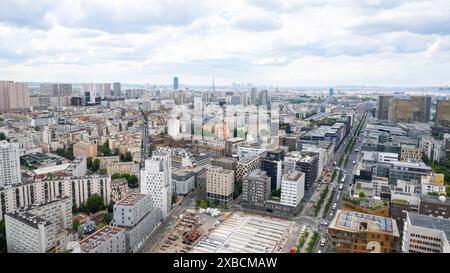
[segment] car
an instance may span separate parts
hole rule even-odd
[[[324,222],[323,220],[321,224],[324,226],[327,226],[328,224],[328,223],[325,219]]]
[[[317,253],[322,253],[321,250],[318,250]]]
[[[320,246],[323,246],[321,247],[325,246],[325,242],[326,242],[325,238],[322,238],[320,242]]]
[[[356,163],[355,159],[354,161],[353,159],[353,165],[357,164]]]
[[[337,203],[334,203],[332,207],[332,208],[334,211],[337,207]]]

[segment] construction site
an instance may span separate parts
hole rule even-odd
[[[174,227],[158,245],[156,249],[160,253],[269,253],[282,252],[286,242],[294,230],[295,223],[277,218],[267,217],[239,212],[233,212],[222,214],[218,217],[214,217],[210,215],[191,211],[181,215]]]

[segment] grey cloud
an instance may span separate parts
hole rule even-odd
[[[233,23],[233,27],[243,30],[253,32],[261,32],[272,31],[277,30],[282,28],[282,23],[280,19],[276,17],[265,16],[261,16],[259,17],[244,17],[237,20]]]

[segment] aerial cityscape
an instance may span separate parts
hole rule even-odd
[[[330,253],[450,253],[450,4],[445,1],[344,1],[340,6],[333,1],[229,1],[134,1],[41,1],[0,1],[0,8],[10,11],[0,16],[0,201],[0,253],[284,253],[291,255]]]

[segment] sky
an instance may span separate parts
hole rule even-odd
[[[382,86],[444,86],[450,84],[450,1],[446,0],[328,0],[231,0],[145,0],[0,0],[0,80],[64,82],[110,82],[117,81],[131,83],[170,84],[174,75],[178,76],[181,84],[210,85],[214,76],[216,85],[227,85],[233,82],[251,83],[256,85],[301,86],[373,85]]]

